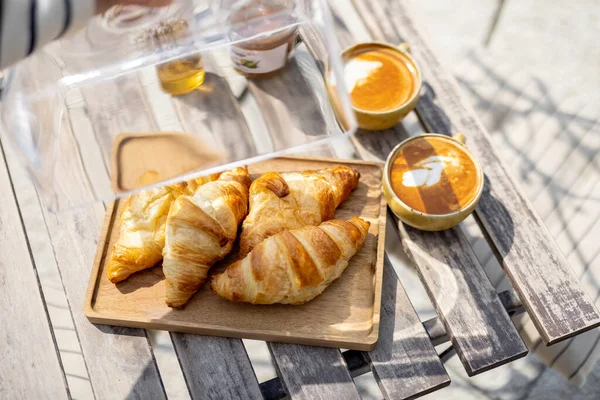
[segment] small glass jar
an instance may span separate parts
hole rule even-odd
[[[205,78],[205,72],[201,55],[198,53],[161,64],[157,66],[157,73],[161,86],[165,92],[175,96],[189,93],[202,85]],[[187,22],[181,19],[172,19],[165,22],[161,22],[157,27],[152,30],[151,35],[158,45],[164,47],[175,47],[183,44],[187,29],[188,29]]]
[[[175,61],[171,61],[157,66],[157,74],[162,88],[166,92],[172,95],[181,95],[186,94],[198,88],[204,83],[205,75],[202,59],[199,53],[194,55],[182,58]]]
[[[246,5],[231,14],[230,21],[231,29],[230,34],[233,41],[245,40],[231,46],[230,51],[231,59],[237,71],[249,78],[267,78],[275,75],[286,66],[290,54],[294,46],[298,31],[298,27],[294,24],[296,20],[294,15],[293,2],[284,0],[252,0]],[[243,40],[260,35],[258,39]],[[264,35],[265,31],[274,33]]]

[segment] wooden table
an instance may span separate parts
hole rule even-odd
[[[450,340],[469,376],[475,375],[527,355],[527,350],[509,316],[523,309],[530,314],[547,346],[600,325],[600,315],[531,206],[496,155],[487,132],[460,95],[455,80],[444,69],[417,28],[403,0],[331,0],[337,34],[343,47],[359,41],[376,40],[392,43],[408,42],[422,69],[425,85],[417,110],[406,119],[410,122],[380,133],[359,131],[349,142],[334,146],[333,155],[383,161],[394,145],[407,136],[425,132],[464,133],[473,152],[482,163],[486,177],[486,190],[474,215],[511,282],[514,290],[496,294],[460,227],[437,233],[421,232],[399,223],[389,214],[391,242],[402,246],[414,264],[437,312],[437,318],[421,322],[388,259],[385,266],[379,342],[371,353],[276,343],[267,343],[279,377],[259,384],[241,340],[93,325],[82,314],[82,305],[105,209],[102,204],[57,215],[46,211],[13,154],[3,147],[4,163],[0,164],[0,236],[0,337],[5,345],[0,347],[0,398],[66,398],[83,379],[89,379],[90,393],[96,398],[163,398],[181,395],[165,385],[161,377],[180,367],[191,398],[295,398],[360,399],[352,377],[372,371],[386,399],[414,398],[445,387],[451,382],[434,346]],[[119,131],[119,118],[133,119],[140,131],[177,128],[189,130],[198,117],[193,97],[151,101],[153,90],[158,90],[151,73],[140,72],[137,77],[122,79],[116,84],[125,97],[114,99],[117,110],[121,101],[146,103],[145,114],[123,115],[110,119],[92,112],[73,115],[66,127],[65,151],[81,151],[84,165],[90,158],[107,156],[76,147],[77,132],[93,127],[99,134]],[[306,82],[294,82],[294,60],[284,74],[267,81],[248,81],[243,112],[275,110],[276,102],[286,102],[290,110]],[[311,38],[314,32],[303,28],[301,51],[319,61],[325,56]],[[210,127],[225,132],[231,129],[253,129],[244,122],[224,118]],[[264,124],[298,121],[296,116],[264,112]],[[67,101],[102,102],[103,93],[82,91]],[[300,129],[319,130],[319,121],[304,119]],[[316,100],[306,97],[297,109],[307,110],[307,104],[318,107]],[[90,167],[87,172],[93,177],[107,174]],[[81,192],[90,191],[82,178]],[[290,81],[297,92],[290,97]],[[238,91],[223,82],[225,90]]]

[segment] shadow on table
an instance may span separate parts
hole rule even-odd
[[[160,375],[155,361],[154,359],[145,366],[140,375],[132,386],[129,392],[125,398],[127,400],[163,399],[167,399],[167,395]],[[168,371],[163,371],[164,373]]]
[[[456,133],[457,129],[453,127],[450,119],[446,114],[435,102],[436,94],[432,86],[425,80],[422,85],[421,93],[416,108],[420,121],[426,128],[430,132],[449,135]],[[430,122],[425,122],[425,118]]]
[[[462,74],[456,78],[483,119],[501,153],[508,169],[521,184],[541,185],[542,189],[535,193],[529,193],[529,200],[535,204],[542,204],[537,213],[546,224],[551,221],[550,232],[556,239],[564,239],[570,250],[564,255],[575,259],[569,263],[584,265],[583,271],[578,271],[578,279],[588,279],[595,288],[600,287],[600,282],[593,273],[589,273],[590,268],[595,269],[594,261],[600,253],[586,254],[579,245],[582,240],[580,231],[591,230],[597,216],[593,211],[600,200],[591,190],[583,191],[577,186],[588,186],[600,173],[600,165],[597,161],[597,155],[600,151],[597,141],[584,140],[586,133],[590,138],[598,124],[598,117],[584,110],[597,104],[597,99],[585,95],[584,89],[579,96],[572,94],[572,81],[546,83],[531,73],[527,81],[516,77],[517,71],[523,75],[522,68],[515,63],[509,72],[506,65],[501,70],[497,65],[497,60],[474,51],[467,56],[461,66]],[[580,213],[592,216],[584,222],[584,227],[570,225],[571,220]],[[562,157],[550,167],[544,160],[557,148]],[[570,168],[578,168],[577,179],[564,179],[564,172]],[[495,86],[495,91],[482,91],[478,89],[482,82]],[[574,162],[565,165],[566,160]],[[539,120],[541,114],[545,119]],[[587,182],[581,179],[587,177]]]
[[[205,138],[209,137],[219,144],[220,148],[226,150],[232,159],[246,158],[248,154],[255,154],[255,146],[247,122],[233,93],[226,80],[215,73],[207,72],[203,84],[197,89],[187,94],[173,97],[173,103],[178,112],[184,130]]]
[[[325,85],[312,56],[305,51],[297,50],[296,54],[276,76],[268,79],[248,79],[248,85],[261,110],[265,122],[271,134],[278,132],[286,132],[285,136],[273,138],[281,142],[278,147],[284,148],[299,144],[297,140],[304,136],[318,136],[323,135],[328,123],[333,122],[325,119],[326,107],[329,103],[325,95]]]
[[[497,199],[492,193],[492,185],[486,175],[484,178],[484,189],[479,203],[473,215],[479,226],[483,235],[486,239],[497,260],[502,264],[503,257],[498,250],[497,246],[500,246],[507,255],[510,251],[514,241],[514,237],[515,223],[509,212],[501,200]],[[485,222],[478,217],[478,210],[483,209],[487,210],[487,216],[493,215],[495,217],[487,220],[489,224],[502,224],[503,228],[503,235],[492,239],[488,234],[489,230],[485,229]],[[480,266],[485,267],[483,263]],[[507,202],[509,199],[505,199]]]
[[[369,355],[374,364],[387,364],[388,371],[393,371],[395,376],[400,379],[409,379],[414,380],[420,378],[430,381],[432,377],[440,377],[440,382],[444,381],[444,370],[440,368],[440,364],[432,345],[431,340],[427,334],[419,334],[421,321],[412,312],[412,306],[391,264],[386,262],[384,269],[380,331],[376,349]],[[411,313],[413,318],[411,322]],[[420,324],[416,326],[411,324]]]

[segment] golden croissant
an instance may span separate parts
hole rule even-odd
[[[250,188],[250,211],[242,226],[239,257],[243,258],[258,244],[268,237],[283,231],[300,228],[307,225],[317,226],[322,222],[333,218],[336,209],[349,195],[353,189],[357,186],[360,175],[358,171],[346,166],[339,166],[318,171],[311,171],[284,173],[270,172],[264,174],[253,182]]]
[[[282,303],[287,304],[301,304],[311,300],[323,292],[335,279],[339,278],[348,265],[348,261],[364,246],[370,223],[354,216],[349,221],[341,220],[330,220],[318,226],[308,226],[295,230],[285,231],[270,237],[255,247],[247,257],[232,264],[223,273],[212,275],[210,289],[220,296],[231,301],[264,304]]]
[[[152,189],[130,196],[123,207],[120,217],[120,236],[110,253],[107,269],[108,279],[113,283],[117,283],[128,278],[131,274],[155,266],[162,258],[162,253],[165,241],[165,225],[168,212],[173,201],[182,194],[186,194],[207,182],[213,181],[218,178],[219,174],[215,174],[206,177],[202,177],[189,181]]]
[[[206,279],[209,268],[216,262],[222,259],[231,251],[240,223],[248,213],[248,192],[250,184],[250,178],[246,167],[225,171],[219,179],[199,187],[193,196],[184,195],[177,198],[173,203],[166,222],[166,239],[163,251],[163,269],[166,279],[166,304],[171,307],[182,307],[200,287]]]

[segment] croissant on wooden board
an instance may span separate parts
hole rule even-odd
[[[225,171],[216,181],[200,186],[193,196],[184,195],[177,198],[173,203],[166,222],[166,239],[163,251],[163,269],[166,279],[166,302],[168,306],[175,308],[184,306],[206,279],[208,271],[213,264],[222,259],[231,251],[241,221],[246,217],[248,210],[248,194],[250,178],[246,167]]]
[[[203,184],[218,179],[219,173],[194,179],[189,181],[147,190],[131,196],[127,199],[120,215],[120,236],[110,252],[107,268],[107,277],[113,283],[117,283],[128,278],[131,274],[155,266],[162,258],[162,252],[165,241],[165,224],[170,207],[173,201],[182,194],[190,194]]]
[[[210,289],[220,296],[231,301],[264,304],[282,303],[287,304],[301,304],[311,300],[320,294],[336,279],[341,275],[348,265],[348,261],[364,246],[370,223],[354,216],[349,220],[332,220],[324,222],[318,226],[308,226],[294,230],[282,232],[270,237],[255,247],[248,256],[231,264],[223,273],[212,275]]]
[[[250,211],[242,226],[239,257],[243,258],[258,244],[267,238],[282,231],[296,229],[308,225],[316,226],[322,222],[333,218],[336,209],[350,194],[353,189],[357,186],[360,175],[358,171],[346,166],[338,166],[317,171],[292,172],[288,173],[269,172],[264,174],[253,182],[250,188]]]

